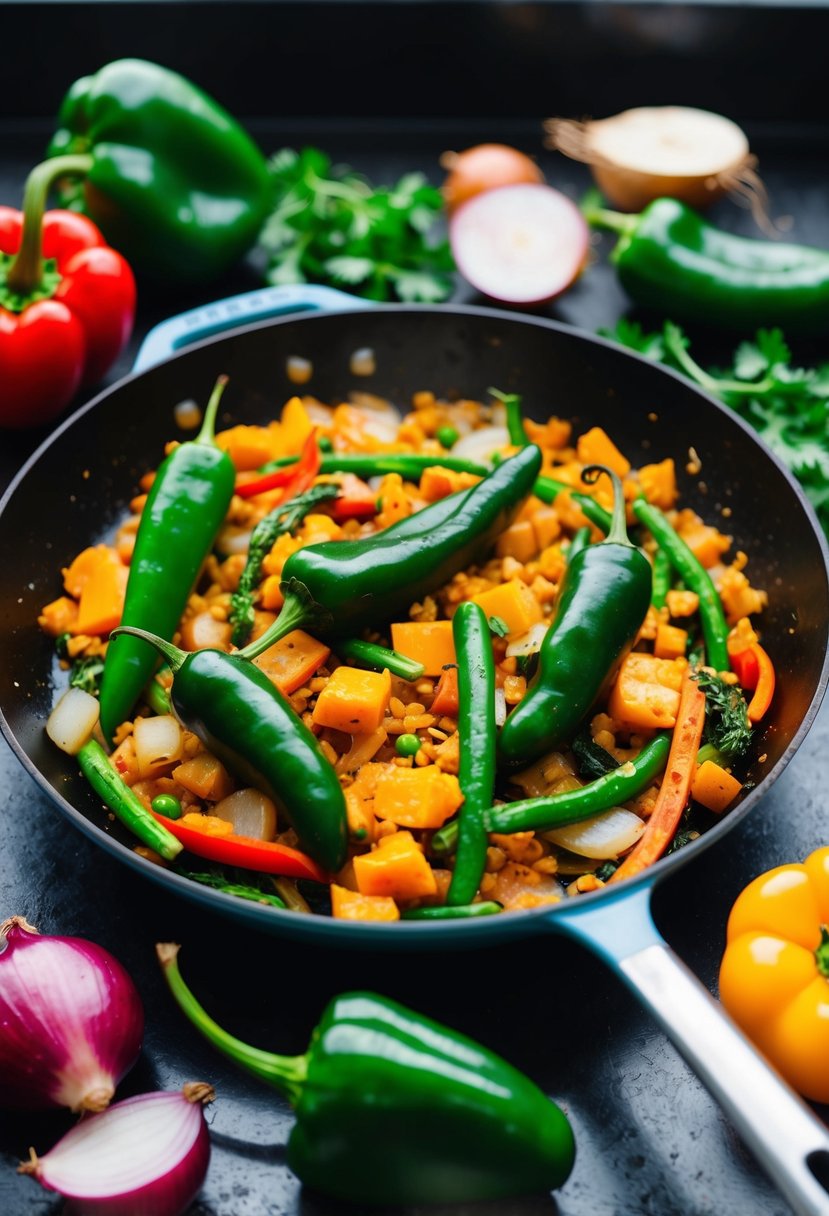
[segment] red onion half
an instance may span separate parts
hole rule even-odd
[[[34,1177],[46,1188],[67,1198],[67,1211],[76,1216],[179,1216],[188,1208],[202,1186],[210,1159],[210,1141],[202,1106],[214,1098],[213,1088],[203,1083],[190,1083],[180,1092],[156,1092],[133,1097],[112,1105],[108,1110],[81,1120],[48,1153],[20,1166],[18,1171]]]
[[[37,1110],[65,1106],[76,1112],[101,1112],[109,1103],[119,1082],[134,1063],[140,1050],[144,1024],[143,1008],[135,985],[119,962],[100,946],[79,938],[42,935],[19,915],[0,923],[0,1107],[19,1110]]]

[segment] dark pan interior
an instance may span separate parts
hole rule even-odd
[[[109,822],[70,760],[47,742],[43,729],[59,678],[50,641],[35,624],[40,606],[62,593],[60,571],[86,544],[110,539],[143,473],[159,464],[165,441],[182,435],[174,425],[173,406],[188,398],[204,403],[219,372],[230,375],[220,425],[272,419],[294,388],[286,374],[286,359],[299,355],[313,362],[313,378],[304,389],[326,402],[345,398],[351,389],[387,396],[406,408],[414,392],[425,389],[452,396],[482,397],[490,385],[522,393],[527,412],[541,419],[553,413],[573,420],[575,434],[595,424],[604,426],[634,465],[674,456],[683,502],[733,536],[735,549],[747,552],[752,582],[769,590],[770,605],[762,620],[764,644],[774,657],[780,682],[772,711],[759,734],[755,756],[746,776],[759,787],[742,798],[751,804],[782,768],[813,717],[825,685],[829,597],[825,544],[793,481],[735,417],[680,378],[606,342],[548,322],[474,309],[389,307],[342,315],[315,315],[265,324],[202,344],[137,377],[123,381],[69,420],[31,460],[7,495],[0,519],[3,630],[0,639],[0,704],[7,736],[38,782],[81,827],[157,880],[188,887],[193,897],[228,914],[242,903],[170,876],[135,857],[127,836]],[[351,354],[363,346],[375,350],[376,374],[357,378],[348,371]],[[274,912],[245,904],[245,919],[274,920]],[[667,867],[709,842],[704,838],[658,866]],[[700,475],[686,474],[690,448],[701,458]],[[731,812],[709,835],[725,830],[748,805]],[[459,934],[485,933],[480,921],[461,924]],[[416,926],[391,926],[398,933]]]

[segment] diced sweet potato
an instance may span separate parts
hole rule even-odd
[[[229,796],[235,789],[233,778],[217,757],[208,752],[200,752],[193,758],[185,761],[174,769],[171,775],[177,782],[199,798],[213,802],[217,802]]]
[[[541,621],[542,613],[540,605],[524,582],[516,578],[507,583],[496,587],[473,597],[473,602],[479,604],[489,618],[494,617],[500,618],[507,626],[509,637],[517,637],[527,632],[530,626]]]
[[[424,675],[429,676],[441,676],[445,665],[457,663],[453,639],[452,625],[451,621],[435,621],[433,622],[396,622],[391,625],[391,639],[393,648],[405,656],[424,665]]]
[[[679,703],[685,661],[661,659],[645,653],[633,652],[625,658],[611,690],[608,702],[608,712],[612,718],[632,729],[656,730],[670,728],[675,724]]]
[[[622,478],[626,477],[631,468],[630,463],[619,450],[602,428],[598,427],[593,427],[577,439],[577,456],[582,465],[601,464],[610,468]]]
[[[464,801],[458,779],[430,765],[422,768],[395,768],[383,774],[377,784],[373,810],[378,819],[390,820],[399,826],[416,829],[439,829],[457,810]]]
[[[302,630],[295,630],[264,651],[253,661],[282,693],[288,695],[300,688],[326,660],[331,649]]]
[[[436,894],[437,884],[433,872],[422,850],[409,831],[400,831],[382,838],[377,846],[368,854],[355,856],[353,860],[354,871],[360,894],[386,896],[396,900],[405,901]]]
[[[400,915],[394,900],[388,897],[367,895],[352,891],[333,883],[330,888],[331,894],[332,914],[334,918],[340,919],[364,921],[399,921]]]
[[[368,734],[382,725],[391,694],[391,678],[388,671],[378,673],[345,666],[340,666],[333,674],[319,696],[313,714],[313,720],[318,725],[342,731],[349,734]]]
[[[707,760],[697,768],[691,787],[691,794],[693,799],[713,812],[719,814],[726,810],[742,789],[742,785],[735,777],[713,761]]]

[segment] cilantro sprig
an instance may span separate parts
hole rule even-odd
[[[259,240],[268,257],[266,279],[274,285],[310,282],[330,284],[369,299],[435,303],[446,299],[452,293],[454,264],[447,240],[433,237],[433,231],[444,207],[441,193],[419,173],[407,173],[392,187],[378,187],[346,166],[335,166],[325,152],[311,146],[298,151],[285,147],[268,162],[276,201]]]
[[[810,369],[793,366],[791,351],[779,329],[757,331],[754,341],[743,341],[735,350],[730,368],[705,370],[691,357],[688,338],[679,326],[667,321],[661,332],[645,333],[639,323],[621,319],[614,330],[602,333],[651,360],[676,369],[726,404],[755,428],[762,439],[797,478],[815,509],[824,531],[829,535],[829,362]]]

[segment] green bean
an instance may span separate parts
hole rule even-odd
[[[349,639],[336,643],[335,649],[339,657],[378,671],[388,669],[392,674],[410,682],[418,680],[424,673],[424,665],[403,655],[396,651],[377,644],[357,639]]]
[[[574,504],[579,507],[583,514],[602,531],[609,532],[611,525],[611,515],[594,499],[587,495],[575,490],[571,486],[546,476],[541,476],[536,479],[533,491],[535,495],[547,504],[552,504],[558,496],[565,491],[569,493]]]
[[[528,441],[521,408],[522,400],[521,396],[513,393],[507,394],[493,388],[489,388],[488,393],[504,405],[506,414],[506,422],[510,443],[515,446],[524,447]]]
[[[447,895],[447,904],[454,906],[469,904],[477,893],[485,868],[488,840],[484,812],[492,803],[495,774],[496,740],[495,707],[495,669],[489,623],[483,609],[471,600],[460,604],[453,618],[453,636],[458,667],[459,782],[464,799],[458,818],[458,838],[456,862]]]
[[[566,552],[566,557],[568,565],[572,562],[577,555],[590,543],[590,528],[585,526],[576,531]]]
[[[641,497],[634,500],[633,511],[639,521],[649,529],[660,548],[664,550],[671,564],[685,582],[689,589],[699,596],[699,616],[706,649],[707,662],[718,671],[730,671],[730,664],[727,647],[728,628],[720,599],[709,574],[659,509]]]
[[[89,739],[76,754],[82,772],[93,789],[115,815],[136,837],[166,860],[172,860],[183,850],[180,842],[154,818],[137,796],[118,774],[101,746],[93,739]]]
[[[645,789],[665,766],[670,748],[670,737],[660,732],[648,743],[634,760],[626,762],[611,772],[580,788],[548,796],[514,802],[492,807],[485,818],[488,831],[504,834],[533,830],[542,831],[575,823],[628,801]],[[431,843],[432,851],[438,855],[451,853],[454,849],[458,831],[458,821],[452,821],[433,835]]]
[[[502,905],[494,901],[480,901],[480,902],[451,906],[446,905],[436,906],[427,906],[406,910],[401,913],[401,919],[409,921],[422,921],[475,918],[495,914],[502,911]]]
[[[671,587],[671,573],[672,569],[669,557],[664,549],[660,547],[656,551],[653,561],[652,596],[651,600],[653,608],[660,609],[665,604],[668,592]]]
[[[395,473],[410,481],[418,481],[425,469],[437,466],[459,472],[464,472],[483,477],[491,471],[489,467],[468,459],[443,452],[435,455],[416,453],[377,453],[371,454],[332,452],[322,452],[320,474],[350,472],[363,478]],[[299,458],[293,456],[278,458],[261,467],[259,472],[263,474],[294,463]]]

